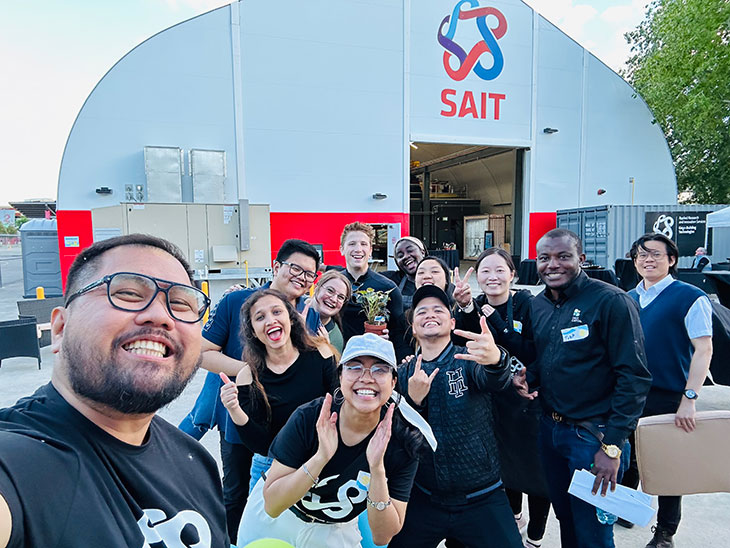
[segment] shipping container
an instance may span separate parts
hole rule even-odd
[[[706,222],[706,215],[728,206],[722,205],[684,204],[671,204],[669,205],[611,205],[561,210],[557,211],[557,227],[571,230],[581,237],[586,260],[604,267],[613,268],[616,260],[625,257],[634,241],[643,234],[649,232],[661,232],[673,239],[678,244],[680,251],[679,269],[691,267],[692,258],[697,247],[705,246]],[[723,261],[730,254],[729,243],[712,236],[707,245],[713,263]]]

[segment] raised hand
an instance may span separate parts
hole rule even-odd
[[[534,391],[530,392],[528,384],[526,378],[526,369],[523,367],[514,374],[512,381],[517,393],[522,397],[529,400],[533,400],[538,396],[538,392]]]
[[[392,426],[392,420],[395,407],[395,403],[391,403],[383,419],[379,424],[373,436],[367,446],[366,455],[371,473],[374,469],[384,469],[384,456],[391,436]]]
[[[487,324],[485,316],[480,316],[481,333],[478,334],[457,329],[453,331],[455,335],[460,336],[469,340],[466,344],[467,354],[455,354],[453,358],[474,361],[483,365],[494,365],[500,362],[501,352],[497,346]]]
[[[240,406],[238,398],[238,392],[237,385],[224,373],[222,371],[219,375],[224,384],[221,388],[220,393],[220,399],[230,415],[233,422],[239,426],[243,426],[248,422],[249,418]]]
[[[308,313],[313,304],[314,300],[313,298],[308,298],[302,311],[299,313],[305,323],[306,324]]]
[[[317,331],[317,335],[321,337],[327,341],[328,343],[331,342],[329,336],[329,334],[325,326],[320,326]]]
[[[422,355],[419,355],[416,361],[414,372],[408,381],[408,393],[410,397],[416,405],[421,405],[428,394],[433,380],[439,371],[438,367],[429,375],[424,372],[421,367],[422,361]]]
[[[459,272],[459,268],[455,266],[454,273],[454,282],[455,288],[453,294],[454,299],[460,307],[464,308],[467,307],[472,300],[471,288],[468,281],[473,271],[473,267],[469,268],[463,278],[460,277]]]
[[[316,429],[318,438],[318,448],[317,452],[326,464],[333,457],[337,449],[338,443],[337,418],[337,412],[331,412],[332,394],[326,394],[316,425]]]

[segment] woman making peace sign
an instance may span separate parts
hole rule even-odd
[[[396,382],[394,349],[390,342],[371,334],[352,337],[348,342],[338,368],[341,390],[335,397],[327,395],[297,409],[272,443],[268,454],[274,459],[263,489],[263,506],[250,499],[243,518],[240,530],[261,532],[260,536],[282,539],[298,547],[360,547],[357,517],[365,508],[375,544],[387,544],[402,526],[418,462],[417,453],[422,437],[419,432],[405,422],[390,399]]]

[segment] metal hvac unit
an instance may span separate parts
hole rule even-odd
[[[225,197],[226,161],[225,151],[194,149],[190,149],[190,165],[193,187],[193,202],[198,203],[225,203]]]
[[[147,185],[146,200],[136,200],[161,203],[182,203],[182,187],[181,182],[183,170],[183,161],[182,150],[178,147],[144,146],[145,173]]]

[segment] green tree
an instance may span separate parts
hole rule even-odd
[[[625,35],[632,52],[623,75],[647,102],[666,135],[675,163],[679,191],[690,191],[696,203],[730,203],[730,0],[654,0],[649,6],[644,21],[633,31]]]

